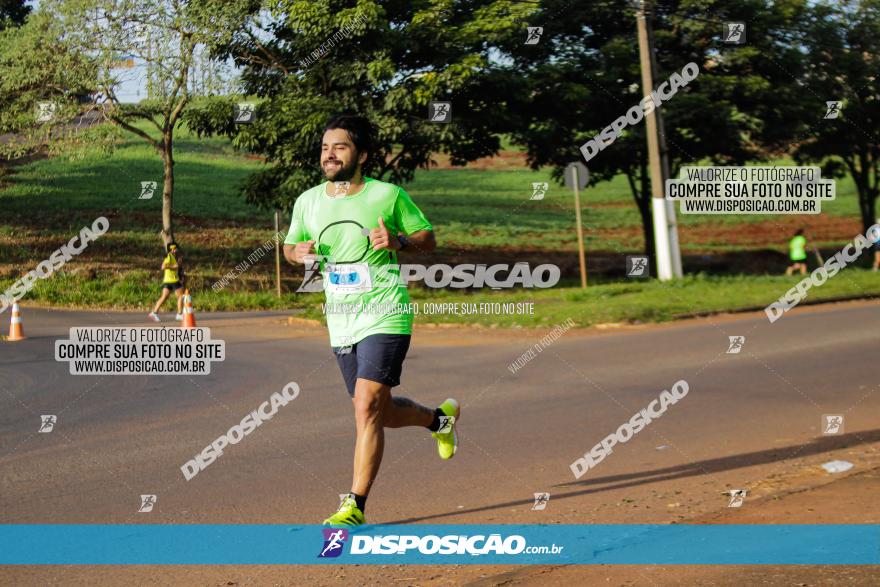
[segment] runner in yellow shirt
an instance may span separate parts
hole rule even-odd
[[[162,292],[152,311],[147,316],[155,322],[161,321],[157,313],[168,298],[172,290],[175,294],[177,299],[177,311],[176,320],[180,321],[184,318],[182,314],[183,290],[184,286],[183,281],[183,274],[182,257],[176,244],[172,242],[166,246],[166,256],[163,261],[162,266],[163,273]]]

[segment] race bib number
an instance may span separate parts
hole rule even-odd
[[[368,264],[364,263],[355,263],[353,264],[345,264],[327,265],[326,272],[325,285],[328,292],[343,294],[358,293],[370,291],[372,287],[371,277]]]

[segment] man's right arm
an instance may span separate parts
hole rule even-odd
[[[303,256],[314,253],[314,240],[307,240],[309,241],[300,242],[295,245],[285,244],[283,248],[285,259],[292,264],[304,264]]]
[[[283,254],[286,261],[291,264],[297,264],[294,255],[294,245],[284,244],[283,247]]]
[[[303,256],[313,252],[314,240],[303,240],[310,237],[304,226],[302,208],[304,200],[301,196],[295,202],[291,217],[291,223],[284,243],[283,250],[285,259],[291,264],[304,264]]]

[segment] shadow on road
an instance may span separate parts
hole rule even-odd
[[[584,495],[632,487],[652,483],[692,477],[703,474],[709,474],[815,455],[836,450],[880,441],[880,429],[861,432],[819,437],[803,444],[776,448],[705,460],[652,470],[589,479],[552,485],[556,488],[586,486],[586,488],[564,493],[553,493],[552,497],[553,501]],[[522,499],[484,506],[419,517],[408,518],[386,523],[391,524],[413,523],[426,520],[532,504],[534,499]]]

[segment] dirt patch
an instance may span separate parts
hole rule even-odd
[[[804,228],[809,242],[843,242],[852,240],[856,235],[862,232],[860,222],[857,218],[835,217],[823,215],[805,219],[799,216],[789,216],[773,218],[759,223],[745,223],[734,225],[723,225],[719,223],[709,222],[680,228],[681,241],[693,244],[721,244],[747,247],[786,246],[788,241],[798,229]]]
[[[176,584],[185,576],[190,583],[209,585],[290,584],[329,585],[378,585],[394,583],[413,585],[466,585],[486,587],[505,585],[548,585],[559,586],[581,584],[625,585],[662,587],[671,586],[708,585],[719,587],[737,587],[741,585],[825,585],[876,586],[878,566],[760,565],[567,565],[504,566],[492,565],[416,566],[402,565],[274,566],[262,565],[240,566],[179,566],[155,565],[148,568],[137,566],[67,566],[62,573],[54,566],[26,566],[4,567],[3,572],[17,584],[102,585],[119,584],[123,576],[129,584]],[[725,509],[719,514],[693,519],[688,523],[736,523],[740,524],[805,523],[877,523],[874,516],[857,517],[854,512],[875,512],[875,498],[880,482],[880,470],[869,469],[832,482],[795,492],[780,492],[736,510]]]
[[[126,210],[122,212],[118,210],[96,209],[54,210],[41,209],[39,214],[18,212],[14,210],[4,214],[4,223],[31,231],[45,232],[49,230],[67,230],[74,226],[78,228],[90,224],[96,217],[103,216],[109,219],[114,230],[154,233],[158,235],[161,228],[161,215],[155,211]],[[174,212],[173,216],[175,229],[190,238],[187,229],[202,228],[235,229],[244,227],[268,230],[267,221],[261,218],[238,220],[232,220],[224,218],[204,218]]]
[[[528,167],[526,155],[524,152],[512,151],[500,151],[498,155],[493,157],[484,157],[468,163],[464,166],[452,165],[451,161],[449,156],[443,153],[436,153],[432,155],[433,160],[437,165],[432,165],[432,169],[446,170],[453,169],[507,170],[512,169],[523,169]]]
[[[798,229],[804,228],[808,239],[808,246],[818,243],[843,243],[851,241],[862,229],[860,221],[855,218],[823,216],[812,217],[807,224],[801,217],[770,218],[761,222],[747,222],[736,224],[725,224],[712,220],[689,225],[679,225],[679,238],[681,243],[695,253],[708,252],[719,246],[749,248],[773,247],[782,250],[786,248],[789,240]],[[634,250],[642,248],[644,240],[641,226],[629,226],[608,229],[588,230],[588,235],[600,243],[612,240],[631,243]]]
[[[214,282],[247,258],[266,239],[258,237],[242,245],[242,240],[225,230],[205,229],[183,244],[190,278]],[[404,262],[428,265],[439,264],[503,264],[528,263],[533,267],[543,264],[558,265],[563,278],[579,278],[578,256],[575,251],[518,250],[486,247],[477,249],[459,250],[441,249],[430,255],[411,255]],[[161,247],[157,245],[148,250],[138,241],[120,239],[97,242],[75,260],[73,268],[91,275],[108,272],[117,273],[133,270],[155,270],[157,277],[162,257]],[[706,254],[693,253],[683,254],[683,264],[687,273],[732,274],[762,274],[783,272],[788,263],[787,255],[778,251],[764,249],[760,250]],[[31,269],[38,259],[47,258],[59,245],[57,239],[46,236],[16,237],[17,247],[2,247],[9,252],[0,261],[0,276],[17,278]],[[587,271],[590,278],[625,279],[625,255],[642,253],[637,247],[619,252],[587,251]],[[263,289],[274,277],[274,254],[271,250],[234,281],[234,289]],[[291,271],[282,259],[285,284],[295,274],[290,284],[298,284],[301,276],[299,271]],[[834,251],[828,250],[822,254],[827,258]]]
[[[597,208],[601,209],[606,208],[633,208],[636,206],[632,200],[621,200],[620,201],[590,202],[588,205],[589,208]]]

